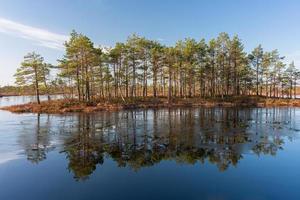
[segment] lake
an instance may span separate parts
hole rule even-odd
[[[14,114],[0,110],[0,200],[9,200],[62,199],[66,200],[89,199],[182,199],[243,199],[247,200],[262,199],[300,199],[300,108],[289,108],[178,108],[174,109],[141,110],[84,114],[49,115],[45,114]],[[6,97],[0,100],[0,106],[11,105],[31,101],[30,97]]]

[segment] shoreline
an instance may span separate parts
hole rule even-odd
[[[285,99],[275,98],[253,97],[237,97],[221,99],[207,99],[197,98],[177,99],[173,99],[171,104],[168,103],[167,99],[163,98],[152,98],[148,97],[144,99],[140,98],[132,99],[128,99],[124,102],[119,99],[104,100],[92,103],[81,102],[77,100],[73,99],[62,99],[58,100],[42,101],[41,104],[33,103],[27,103],[25,104],[1,107],[0,110],[4,110],[9,111],[13,113],[42,113],[49,114],[80,113],[89,113],[101,111],[115,111],[133,109],[177,108],[202,107],[250,107],[300,107],[300,99]]]
[[[0,97],[17,97],[26,96],[30,96],[34,97],[37,95],[35,94],[6,94],[2,93],[1,95],[0,93]],[[62,95],[62,93],[59,93],[55,94],[50,94],[50,96],[61,95]],[[44,94],[43,93],[39,95],[43,96],[44,95],[44,96],[48,94]]]

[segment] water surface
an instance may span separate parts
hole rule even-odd
[[[26,114],[19,115],[0,111],[0,199],[6,200],[31,199],[140,199],[300,199],[300,142],[299,138],[300,128],[300,108],[256,108],[246,109],[224,108],[186,108],[180,109],[141,110],[114,112],[102,112],[90,114],[70,114],[66,115]],[[15,97],[8,98],[4,101],[0,100],[0,106],[8,105],[23,102]],[[30,100],[24,98],[26,102]]]

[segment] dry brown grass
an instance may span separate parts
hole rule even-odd
[[[61,100],[43,101],[40,105],[36,103],[31,103],[20,105],[10,106],[1,108],[1,109],[16,113],[51,113],[53,114],[77,112],[88,112],[105,111],[103,110],[109,111],[126,109],[149,108],[181,107],[202,107],[200,106],[209,107],[221,106],[224,107],[261,107],[284,106],[289,106],[300,107],[300,99],[284,99],[268,98],[252,96],[245,97],[235,97],[215,98],[206,99],[200,98],[188,98],[184,99],[180,98],[174,98],[170,104],[166,98],[155,98],[151,97],[143,98],[129,98],[124,101],[121,99],[98,100],[93,103],[86,103],[75,100],[65,99]]]

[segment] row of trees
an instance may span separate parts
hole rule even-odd
[[[199,41],[189,38],[179,41],[173,46],[165,46],[156,41],[150,40],[133,34],[123,43],[118,43],[112,48],[96,48],[92,41],[86,36],[73,31],[69,40],[65,43],[66,51],[64,57],[59,60],[59,72],[52,83],[59,84],[65,93],[82,101],[90,102],[98,98],[107,98],[114,97],[121,98],[125,101],[125,97],[145,97],[150,96],[157,97],[161,96],[166,97],[171,101],[173,97],[200,97],[205,98],[244,95],[258,95],[270,97],[296,97],[297,81],[300,77],[300,73],[293,63],[285,65],[283,61],[284,57],[280,56],[276,49],[270,52],[264,51],[260,44],[251,53],[247,54],[241,41],[236,35],[231,39],[227,33],[220,33],[218,37],[207,42],[203,39]],[[27,55],[16,75],[17,84],[24,85],[29,81],[34,85],[38,95],[40,83],[47,88],[47,78],[51,65],[43,63],[43,59],[35,53]]]

